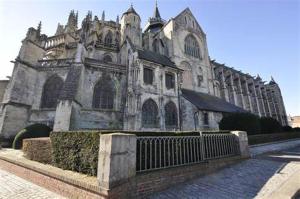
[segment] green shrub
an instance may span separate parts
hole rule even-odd
[[[219,124],[219,128],[222,130],[238,130],[245,131],[249,134],[247,135],[255,134],[259,134],[260,132],[260,124],[259,117],[255,115],[248,113],[233,113],[231,114],[225,115],[222,119]]]
[[[53,164],[58,167],[63,169],[70,170],[94,176],[98,175],[97,174],[98,159],[100,135],[103,134],[115,133],[119,133],[134,134],[138,136],[196,136],[200,135],[199,132],[194,131],[190,132],[151,132],[131,131],[109,130],[104,130],[102,131],[77,131],[55,132],[51,132],[50,136],[52,148],[52,154]],[[229,131],[220,131],[217,133],[229,133]],[[211,132],[202,132],[205,133],[213,133]]]
[[[98,158],[99,144],[100,132],[90,131],[91,132],[84,131],[86,132],[52,132],[50,135],[53,153],[52,152],[54,165],[63,169],[71,170],[90,175],[97,176],[97,168]]]
[[[300,127],[294,127],[293,130],[295,132],[300,132]]]
[[[14,139],[12,147],[15,149],[21,149],[22,147],[22,143],[23,139],[28,138],[29,138],[48,137],[52,129],[46,125],[37,123],[35,124],[33,124],[26,127],[19,132],[17,134]]]
[[[270,117],[262,117],[261,119],[260,117],[261,133],[277,133],[282,132],[282,127],[278,121],[277,120]]]
[[[280,133],[268,134],[252,135],[248,136],[248,141],[250,145],[259,144],[265,143],[272,142],[280,141],[290,139],[300,138],[300,132],[291,132],[287,133]]]
[[[282,129],[283,132],[293,132],[293,128],[290,126],[283,126]]]

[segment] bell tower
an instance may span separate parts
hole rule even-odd
[[[131,5],[129,9],[125,12],[123,14],[121,18],[121,23],[120,21],[121,29],[121,42],[124,42],[127,37],[128,37],[135,46],[140,47],[142,46],[142,38],[141,21],[140,17],[137,13],[133,7],[133,5]]]

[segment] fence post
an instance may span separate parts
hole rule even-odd
[[[202,131],[199,131],[200,137],[201,151],[200,150],[201,154],[201,160],[204,161],[206,156],[205,152],[205,148],[204,143],[205,145],[204,137]]]
[[[111,134],[104,134],[100,136],[100,143],[98,161],[98,169],[97,178],[100,186],[107,189],[110,189],[121,184],[125,182],[130,178],[136,175],[136,135],[130,134],[115,133]]]
[[[236,135],[237,137],[239,146],[240,154],[242,157],[246,158],[250,157],[249,147],[248,145],[248,141],[247,132],[243,131],[232,131],[229,133]]]

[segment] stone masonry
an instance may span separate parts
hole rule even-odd
[[[218,124],[224,113],[248,111],[260,116],[266,116],[275,118],[283,125],[287,124],[286,114],[279,86],[273,79],[266,85],[259,76],[255,77],[241,72],[210,59],[207,46],[206,35],[189,8],[184,9],[181,13],[167,21],[163,20],[156,4],[153,16],[151,16],[143,32],[141,25],[141,18],[132,6],[114,21],[105,19],[105,12],[99,17],[89,11],[79,27],[78,13],[72,10],[69,15],[66,25],[58,24],[56,32],[53,36],[43,35],[41,22],[37,28],[29,28],[18,55],[14,62],[14,69],[8,84],[0,81],[0,99],[4,91],[0,112],[0,137],[8,142],[25,126],[35,123],[43,123],[57,130],[106,129],[117,129],[151,131],[174,130],[189,130],[218,129]]]

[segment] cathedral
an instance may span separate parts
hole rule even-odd
[[[114,21],[106,20],[104,11],[101,17],[94,16],[89,12],[78,27],[78,13],[71,10],[66,25],[58,24],[56,33],[50,37],[41,33],[41,23],[35,28],[29,28],[18,55],[14,62],[14,69],[12,74],[1,94],[2,100],[0,112],[0,136],[4,139],[12,139],[18,131],[28,125],[35,123],[43,123],[58,131],[93,129],[117,129],[147,131],[161,131],[218,129],[218,124],[224,114],[236,112],[250,112],[262,117],[272,117],[276,119],[283,125],[287,125],[287,118],[280,88],[273,78],[268,84],[258,76],[255,77],[210,59],[207,46],[206,35],[189,8],[185,9],[175,17],[168,20],[163,20],[156,4],[153,15],[149,18],[145,27],[141,28],[141,17],[131,4],[128,10]]]

